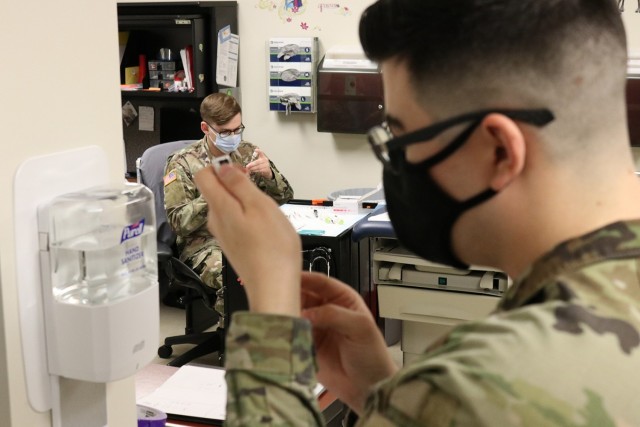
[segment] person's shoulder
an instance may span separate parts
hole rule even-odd
[[[187,163],[187,164],[200,159],[204,155],[206,155],[206,151],[203,143],[203,139],[195,141],[194,142],[178,150],[171,154],[168,158],[168,162],[183,162]]]
[[[242,140],[239,145],[238,148],[238,150],[246,150],[251,152],[257,148],[259,148],[258,146],[248,141],[244,140]]]
[[[247,141],[242,140],[238,147],[236,150],[237,154],[243,159],[245,160],[250,159],[257,146]]]

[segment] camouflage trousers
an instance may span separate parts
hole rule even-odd
[[[183,261],[192,266],[193,270],[198,274],[205,285],[216,290],[216,300],[213,308],[220,316],[219,326],[224,328],[224,316],[225,312],[224,305],[224,293],[222,275],[222,252],[216,247],[206,247]]]

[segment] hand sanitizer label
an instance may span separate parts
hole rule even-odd
[[[143,234],[145,221],[143,217],[141,220],[133,224],[128,225],[124,227],[122,233],[120,243],[122,243],[127,240],[141,235]]]
[[[133,273],[144,268],[145,267],[144,256],[144,252],[141,243],[141,238],[136,238],[143,235],[145,219],[143,218],[137,222],[124,227],[122,231],[120,244],[124,244],[124,255],[121,260],[121,264],[125,266],[129,274]]]

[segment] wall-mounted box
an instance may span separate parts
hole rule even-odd
[[[370,128],[379,124],[384,120],[383,87],[380,73],[376,65],[365,59],[355,58],[330,58],[325,56],[318,66],[317,81],[317,131],[322,132],[365,134]]]
[[[290,112],[305,112],[310,113],[315,112],[315,104],[313,98],[313,88],[309,87],[269,87],[269,103],[271,111]]]
[[[300,62],[317,63],[317,38],[313,37],[289,38],[290,37],[280,38],[273,38],[269,40],[269,62]]]
[[[313,64],[309,63],[295,63],[273,62],[269,64],[270,86],[278,87],[278,86],[301,87],[312,87],[314,70]]]
[[[640,74],[633,76],[628,76],[627,80],[626,95],[628,122],[630,141],[632,146],[636,147],[640,147]]]
[[[299,38],[283,37],[276,37],[269,40],[267,48],[269,65],[268,72],[268,98],[270,111],[283,112],[287,115],[291,113],[314,113],[316,109],[315,90],[315,76],[318,53],[318,39],[314,37]]]
[[[640,51],[629,52],[627,76],[626,95],[627,115],[630,140],[632,146],[636,147],[640,147]]]

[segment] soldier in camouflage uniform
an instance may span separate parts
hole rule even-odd
[[[213,159],[228,153],[233,163],[245,167],[253,183],[281,205],[293,198],[293,189],[287,180],[276,167],[257,146],[241,139],[243,129],[241,109],[234,97],[220,93],[214,93],[205,98],[201,104],[200,113],[202,118],[201,129],[205,135],[201,140],[171,155],[167,161],[164,180],[165,206],[169,223],[177,235],[177,244],[181,260],[192,267],[200,276],[205,284],[215,289],[217,295],[215,310],[222,315],[224,314],[224,298],[222,288],[222,254],[217,241],[206,228],[207,205],[193,182],[193,175]]]
[[[386,350],[384,340],[362,299],[348,286],[330,277],[299,271],[299,241],[279,211],[234,168],[201,171],[194,179],[208,203],[213,206],[208,222],[219,237],[237,272],[245,278],[251,313],[236,313],[227,338],[228,426],[260,426],[323,425],[312,390],[317,378],[359,415],[358,426],[640,426],[640,188],[629,146],[625,107],[626,51],[625,32],[614,0],[379,0],[364,12],[359,28],[366,55],[381,65],[388,125],[372,130],[369,143],[382,163],[388,214],[401,244],[427,259],[467,269],[470,264],[494,266],[515,279],[494,313],[485,319],[455,327],[418,360],[398,370]],[[252,225],[251,217],[265,218],[261,228]]]

